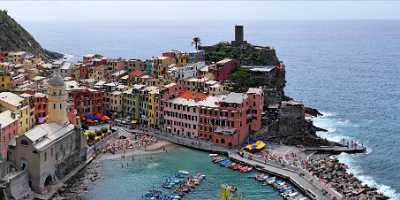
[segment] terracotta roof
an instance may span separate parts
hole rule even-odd
[[[137,70],[132,71],[129,75],[130,78],[136,77],[140,77],[144,75],[145,74],[141,71],[136,69]]]
[[[202,93],[198,93],[187,90],[187,91],[182,92],[180,95],[180,97],[188,100],[197,100],[195,101],[205,100],[207,97],[207,95]]]

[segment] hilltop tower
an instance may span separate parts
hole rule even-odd
[[[243,25],[235,25],[235,40],[230,43],[233,45],[238,45],[242,44],[246,42],[244,39],[244,29]]]
[[[242,43],[244,40],[243,25],[236,25],[235,28],[235,41],[238,43]]]
[[[60,74],[56,71],[48,81],[48,117],[47,122],[49,123],[53,123],[64,124],[68,122],[67,111],[66,97],[65,88],[65,84],[63,79]]]

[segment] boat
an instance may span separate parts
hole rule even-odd
[[[219,155],[217,154],[209,154],[210,157],[217,157]]]
[[[161,200],[162,196],[162,192],[158,190],[151,190],[149,191],[144,195],[143,200]]]

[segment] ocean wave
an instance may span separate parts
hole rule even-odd
[[[75,56],[70,54],[64,54],[63,60],[64,59],[66,61],[72,60]]]
[[[322,116],[319,117],[331,117],[337,115],[335,113],[331,112],[329,112],[321,111]]]
[[[351,136],[345,135],[345,130],[342,134],[342,129],[349,128],[359,127],[358,125],[353,123],[348,119],[344,120],[338,119],[335,114],[328,112],[322,112],[324,116],[314,118],[313,121],[316,126],[326,129],[329,132],[317,132],[317,135],[321,137],[335,142],[339,142],[343,139],[348,140],[355,140]],[[356,177],[363,183],[368,185],[368,186],[377,188],[379,192],[383,193],[389,197],[394,200],[400,200],[400,195],[394,189],[387,185],[379,184],[370,176],[365,174],[362,169],[360,165],[357,164],[355,159],[351,155],[347,154],[340,154],[338,157],[339,161],[345,163],[349,167],[348,171]],[[370,154],[373,150],[367,146],[367,154]],[[340,127],[341,131],[337,131]]]
[[[344,163],[349,167],[347,171],[351,173],[356,177],[363,183],[368,185],[368,186],[377,188],[378,192],[380,192],[388,196],[390,199],[395,200],[400,200],[400,194],[397,193],[394,189],[389,186],[382,184],[377,183],[374,179],[374,178],[368,175],[364,174],[364,172],[360,166],[355,161],[350,154],[339,154],[341,155],[337,156],[340,162]]]

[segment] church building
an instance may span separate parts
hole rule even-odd
[[[69,122],[67,112],[67,96],[65,90],[65,84],[63,79],[56,71],[48,81],[48,116],[47,123],[39,125],[28,131],[24,134],[16,138],[15,143],[10,145],[9,160],[15,163],[17,170],[26,170],[28,173],[30,186],[33,191],[41,194],[46,193],[51,185],[55,184],[76,167],[80,164],[81,140],[80,129]]]

